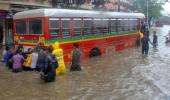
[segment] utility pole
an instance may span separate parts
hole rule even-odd
[[[120,0],[117,1],[118,8],[118,12],[120,12]]]
[[[148,0],[146,0],[147,4],[147,26],[149,25],[148,18],[149,18],[148,14],[149,16],[148,7]]]

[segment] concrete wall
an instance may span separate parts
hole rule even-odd
[[[8,27],[11,26],[11,23],[8,23],[9,19],[7,19],[7,16],[9,16],[17,12],[26,10],[36,8],[38,8],[51,7],[50,0],[0,0],[0,10],[8,12],[6,14],[6,16],[0,16],[1,18],[1,20],[0,20],[3,27],[3,44],[6,44],[7,43],[6,39],[7,40],[9,39],[8,34],[9,31],[8,30],[12,27]]]
[[[39,6],[50,7],[51,5],[49,2],[49,0],[0,0],[0,4],[13,4],[26,5]]]

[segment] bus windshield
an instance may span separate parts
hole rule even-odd
[[[32,19],[34,20],[30,20],[29,23],[29,34],[33,35],[42,34],[42,20],[40,19]]]
[[[17,20],[16,23],[16,34],[19,35],[38,35],[42,34],[42,19],[33,19],[29,20]]]
[[[16,34],[26,34],[27,33],[26,30],[26,21],[22,20],[18,21],[16,21]]]

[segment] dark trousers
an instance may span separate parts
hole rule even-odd
[[[153,47],[156,48],[157,47],[157,43],[153,43]]]
[[[148,55],[149,48],[146,48],[142,47],[142,54],[145,55],[143,54]]]
[[[80,64],[74,63],[72,63],[70,71],[81,71],[81,67]]]
[[[37,63],[35,70],[39,72],[44,68],[45,63],[39,63],[38,65]]]
[[[15,73],[22,72],[22,68],[16,68],[18,69],[13,69],[14,74]]]
[[[49,72],[47,75],[41,74],[39,75],[41,75],[41,79],[45,81],[46,82],[51,82],[55,81],[55,79],[56,75],[53,73]]]
[[[12,61],[8,61],[7,65],[6,66],[10,69],[12,69],[13,63]]]
[[[139,47],[140,45],[140,41],[142,40],[138,39],[136,41],[136,46]]]

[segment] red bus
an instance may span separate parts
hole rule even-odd
[[[79,43],[81,50],[83,54],[83,58],[88,58],[89,56],[93,56],[105,54],[110,51],[114,52],[118,51],[135,46],[136,41],[139,37],[140,23],[144,18],[144,14],[138,13],[131,13],[115,12],[97,11],[79,10],[57,9],[38,9],[34,10],[25,11],[17,13],[14,17],[14,38],[15,44],[22,44],[25,48],[32,47],[36,46],[38,42],[43,42],[46,47],[50,46],[56,41],[58,41],[60,45],[64,52],[64,58],[66,62],[70,60],[70,55],[73,48],[72,43]]]

